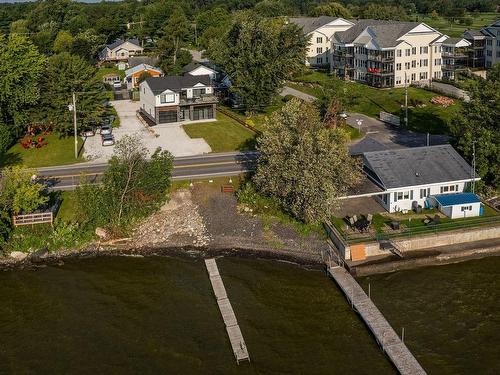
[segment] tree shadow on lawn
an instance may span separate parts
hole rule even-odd
[[[239,144],[236,148],[239,151],[252,151],[256,149],[257,143],[257,138],[255,135],[254,137],[246,139],[245,141]]]
[[[409,130],[421,133],[440,134],[445,135],[449,135],[449,126],[448,122],[438,116],[438,114],[426,108],[420,109],[409,109]]]
[[[1,168],[22,164],[22,158],[20,154],[21,153],[9,151],[4,154],[4,155],[0,157],[0,166]]]

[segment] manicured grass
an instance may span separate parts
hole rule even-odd
[[[461,108],[461,102],[457,99],[454,104],[446,108],[430,103],[430,99],[438,94],[420,88],[408,87],[409,129],[420,133],[443,134],[448,133],[450,120]],[[378,89],[360,83],[352,82],[337,81],[346,91],[351,98],[353,103],[347,110],[360,113],[373,117],[378,117],[381,111],[387,112],[402,116],[404,115],[405,88]],[[289,86],[319,98],[323,95],[321,84],[329,80],[336,79],[324,73],[315,72],[294,78],[298,82],[307,82],[304,84],[290,83]]]
[[[286,99],[280,96],[273,99],[272,104],[254,114],[247,114],[242,110],[233,109],[225,106],[222,106],[224,110],[231,113],[243,121],[248,125],[258,131],[264,130],[266,118],[270,116],[274,112],[280,109],[285,103]]]
[[[423,22],[430,26],[447,35],[451,37],[461,37],[464,30],[469,29],[479,29],[492,23],[497,20],[499,16],[498,13],[492,12],[486,12],[484,13],[470,14],[473,20],[473,24],[468,26],[464,24],[460,24],[458,20],[450,23],[450,20],[442,17],[433,18],[427,15],[423,16],[418,16],[418,22]]]
[[[76,197],[76,191],[65,191],[60,193],[61,205],[55,218],[64,222],[74,222],[78,221],[78,217]]]
[[[114,73],[119,75],[122,80],[125,78],[125,71],[123,70],[119,70],[115,67],[102,67],[97,70],[96,76],[101,82],[105,74],[106,75]]]
[[[209,144],[212,149],[212,152],[223,152],[239,150],[251,150],[255,148],[255,133],[244,127],[228,117],[218,113],[217,116],[217,121],[213,122],[189,124],[182,126],[190,138],[203,138]]]
[[[11,147],[4,156],[0,158],[0,167],[11,165],[21,164],[25,166],[34,168],[70,164],[83,161],[82,155],[83,155],[82,139],[78,136],[78,143],[79,157],[75,160],[74,153],[74,137],[61,137],[55,134],[43,136],[48,144],[38,149],[25,149],[18,143]]]

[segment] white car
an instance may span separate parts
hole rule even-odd
[[[101,135],[105,135],[112,134],[112,127],[109,125],[105,125],[100,128],[100,133]]]
[[[345,120],[346,118],[347,120],[348,114],[345,112],[341,112],[339,115],[339,117]]]
[[[122,87],[122,83],[120,81],[116,81],[113,83],[113,87],[116,89],[121,89]]]
[[[102,146],[111,146],[115,144],[114,138],[112,134],[104,134],[106,135],[102,135]]]

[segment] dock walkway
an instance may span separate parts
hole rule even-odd
[[[382,348],[399,372],[404,375],[409,374],[427,374],[410,351],[396,333],[379,310],[352,276],[347,272],[345,268],[338,266],[328,267],[328,272],[337,283],[351,304],[354,309],[358,312],[365,323],[371,331]]]
[[[246,360],[250,361],[250,359],[246,345],[234,312],[228,297],[221,277],[219,273],[218,267],[214,258],[204,260],[207,269],[212,287],[222,316],[225,324],[227,333],[229,337],[233,352],[235,356],[237,363]]]

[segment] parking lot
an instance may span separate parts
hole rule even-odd
[[[136,112],[139,108],[139,102],[127,100],[119,100],[110,102],[115,108],[120,119],[120,128],[113,128],[113,134],[116,142],[126,135],[138,135],[147,149],[152,153],[159,147],[170,152],[176,157],[198,155],[211,152],[210,146],[206,143],[204,139],[192,139],[186,134],[181,125],[177,123],[153,127],[154,134],[146,129],[136,116]],[[84,155],[85,159],[97,162],[104,162],[110,159],[113,153],[114,146],[102,146],[101,141],[101,136],[97,133],[95,136],[86,138],[84,146]]]

